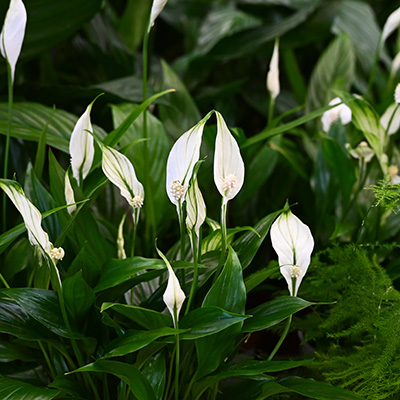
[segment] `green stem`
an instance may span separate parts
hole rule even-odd
[[[290,325],[292,320],[292,315],[290,315],[290,316],[287,320],[287,322],[284,331],[281,336],[278,342],[273,350],[269,356],[267,360],[270,362],[280,347],[286,337],[289,330]]]
[[[274,104],[275,102],[273,98],[271,93],[270,92],[270,97],[268,113],[268,118],[267,125],[270,125],[272,121],[273,117],[274,109]]]
[[[179,372],[180,352],[180,345],[179,334],[175,334],[176,339],[176,343],[175,362],[175,400],[179,400]],[[174,315],[175,329],[179,329],[178,317],[177,310],[178,309],[174,308]]]
[[[9,289],[10,287],[5,279],[1,273],[0,274],[0,279],[4,285],[5,287]]]
[[[221,226],[221,253],[219,262],[216,273],[214,276],[213,283],[214,284],[219,275],[226,260],[227,242],[226,216],[227,214],[227,202],[225,202],[223,197],[222,201],[221,210],[220,224]]]
[[[180,227],[180,259],[183,261],[185,258],[185,246],[186,248],[185,238],[186,228],[184,215],[183,208],[181,201],[179,201],[179,208],[178,208]],[[184,289],[186,285],[185,269],[183,268],[182,267],[181,274],[181,280],[183,288]]]
[[[4,157],[5,157],[4,166],[4,170],[3,177],[6,178],[8,177],[8,168],[9,154],[11,131],[12,124],[13,104],[13,86],[11,68],[8,62],[7,63],[8,85],[8,127],[7,132],[5,152]],[[6,205],[7,195],[3,191],[3,230],[5,233],[7,224],[6,223],[6,218],[7,214]]]
[[[49,369],[51,378],[54,379],[56,375],[55,371],[51,363],[47,353],[40,339],[38,342],[40,348],[42,352]]]
[[[188,301],[186,308],[185,315],[189,312],[191,303],[193,299],[194,293],[195,293],[197,289],[198,277],[198,243],[196,235],[194,229],[193,229],[191,234],[192,234],[191,242],[192,244],[193,260],[194,272],[193,279]]]
[[[131,253],[131,257],[134,257],[135,251],[136,236],[137,232],[137,220],[135,220],[133,227],[132,240]]]

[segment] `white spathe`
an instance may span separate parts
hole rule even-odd
[[[102,146],[102,168],[104,173],[111,182],[119,188],[121,194],[128,202],[133,209],[133,222],[137,224],[140,209],[143,205],[144,199],[144,189],[142,184],[137,179],[133,165],[126,156],[114,149],[108,146]]]
[[[271,228],[271,237],[272,245],[277,255],[281,273],[284,277],[288,285],[290,295],[297,296],[298,289],[310,263],[311,255],[314,245],[313,237],[309,228],[297,217],[290,211],[290,210],[286,210],[276,219]]]
[[[22,0],[11,0],[0,36],[0,50],[3,57],[7,59],[11,69],[12,82],[14,83],[15,69],[21,50],[24,38],[27,19],[26,9]]]
[[[328,132],[332,125],[339,119],[344,126],[352,121],[352,113],[350,108],[345,104],[339,104],[343,101],[338,97],[336,97],[329,102],[329,105],[334,105],[338,104],[337,106],[330,109],[324,113],[321,119],[322,124],[324,132]]]
[[[1,187],[18,210],[24,221],[28,234],[29,240],[31,244],[38,247],[43,256],[47,256],[55,260],[61,260],[64,256],[64,250],[61,248],[53,248],[53,246],[49,239],[48,235],[41,226],[42,218],[40,211],[34,206],[26,196],[21,186],[16,181],[5,179],[0,179],[0,189]]]
[[[167,2],[167,0],[154,0],[152,5],[151,12],[150,22],[149,31],[154,24],[156,19],[164,8]]]
[[[218,190],[223,197],[224,204],[236,196],[242,187],[244,180],[245,169],[243,160],[241,156],[238,144],[230,132],[222,116],[219,112],[216,112],[217,122],[217,133],[215,145],[214,164],[214,181]]]
[[[267,88],[270,93],[273,100],[275,100],[280,93],[279,69],[279,42],[278,38],[275,42],[272,56],[269,69],[267,76]]]
[[[69,174],[66,170],[65,177],[65,184],[64,191],[66,202],[67,205],[70,204],[73,204],[69,206],[68,205],[67,210],[70,215],[74,212],[75,212],[77,208],[75,203],[75,201],[73,189],[69,178]]]
[[[178,208],[180,202],[181,204],[185,201],[185,197],[188,186],[193,173],[193,169],[200,156],[200,149],[203,131],[205,123],[208,118],[206,117],[196,125],[179,137],[179,138],[174,144],[169,154],[167,162],[166,181],[166,189],[169,199]]]
[[[400,108],[397,103],[392,103],[392,104],[388,106],[388,107],[383,114],[380,119],[380,123],[385,130],[387,130],[387,135],[391,135],[397,132],[400,128]],[[390,122],[390,126],[389,127],[389,122]]]
[[[387,19],[383,28],[381,38],[382,42],[385,42],[388,37],[400,26],[400,7],[391,13]]]
[[[93,130],[90,118],[90,114],[93,102],[86,108],[86,110],[78,120],[71,135],[69,147],[71,158],[71,165],[74,179],[75,178],[79,184],[81,184],[80,179],[84,180],[88,173],[92,165],[94,156],[94,141],[93,136],[88,132],[93,132]]]
[[[194,230],[195,234],[199,239],[200,227],[204,223],[206,216],[206,206],[201,192],[198,185],[197,178],[192,180],[192,182],[188,190],[187,197],[187,205],[186,209],[187,213],[186,224],[188,231]]]
[[[174,325],[176,328],[177,324],[177,320],[175,320],[175,315],[178,320],[179,318],[179,314],[184,301],[186,297],[185,294],[181,288],[178,280],[169,262],[162,252],[156,247],[158,253],[165,263],[167,267],[169,275],[167,286],[163,296],[163,300],[167,307],[173,319]]]

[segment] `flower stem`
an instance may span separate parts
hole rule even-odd
[[[9,285],[1,273],[0,274],[0,279],[4,285],[5,287],[9,289],[10,287]]]
[[[179,207],[178,214],[179,212],[180,232],[180,259],[183,260],[185,259],[185,249],[186,245],[185,240],[185,233],[186,229],[184,215],[183,209],[181,201],[179,201]],[[185,271],[182,267],[181,274],[182,285],[184,289],[186,285],[186,283]]]
[[[269,356],[267,360],[270,362],[280,347],[286,337],[290,327],[292,319],[292,315],[290,315],[288,319],[284,330],[278,342],[273,350]]]
[[[43,345],[41,340],[38,340],[38,343],[41,350],[48,366],[50,372],[50,376],[53,380],[55,378],[56,374],[48,356],[48,355]]]
[[[180,345],[179,334],[175,334],[176,342],[175,363],[175,400],[179,400],[179,370],[180,364],[179,366],[180,358]],[[175,329],[179,329],[178,316],[176,307],[174,307],[174,315]]]
[[[268,125],[270,125],[272,121],[273,117],[274,109],[274,104],[275,102],[272,96],[272,93],[270,93],[269,105],[268,114],[268,122],[267,120]]]
[[[134,257],[135,251],[136,236],[137,230],[137,221],[138,223],[137,219],[134,223],[133,228],[132,238],[131,253],[131,257]]]
[[[226,259],[227,243],[226,217],[227,213],[227,203],[223,198],[221,208],[221,219],[220,223],[221,227],[221,251],[220,258],[216,273],[214,276],[213,283],[215,282],[219,275],[224,264]]]
[[[192,234],[191,242],[192,244],[193,260],[194,272],[193,279],[188,301],[186,308],[185,315],[189,312],[191,303],[193,299],[194,293],[196,292],[198,280],[198,243],[196,235],[193,228],[191,235]]]
[[[6,141],[5,153],[4,170],[3,177],[6,178],[8,177],[8,164],[9,156],[10,140],[12,123],[13,105],[13,86],[11,68],[8,62],[7,63],[8,85],[8,125]],[[3,191],[3,230],[5,233],[7,224],[6,223],[6,218],[7,214],[6,207],[7,195]]]

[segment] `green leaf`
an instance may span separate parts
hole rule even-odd
[[[160,328],[166,327],[172,325],[172,319],[170,316],[153,310],[131,305],[127,305],[115,303],[103,303],[101,308],[101,312],[104,312],[105,310],[112,309],[117,312],[125,316],[133,321],[143,328],[149,330],[154,330]]]
[[[94,290],[96,293],[116,286],[131,278],[139,272],[147,269],[152,270],[165,270],[166,268],[164,262],[158,259],[148,259],[140,257],[133,257],[122,260],[118,260],[114,259],[106,262],[103,267],[98,283]]]
[[[268,233],[273,222],[278,216],[281,212],[281,210],[275,212],[268,215],[258,222],[254,227],[255,231],[257,231],[259,235],[258,235],[253,231],[248,232],[243,235],[233,243],[233,247],[235,250],[238,256],[243,269],[247,268],[250,264]]]
[[[247,277],[245,280],[245,284],[247,293],[251,291],[265,280],[274,275],[278,273],[279,275],[279,268],[278,266],[274,268],[266,268],[260,269],[255,272]]]
[[[186,330],[175,329],[173,328],[165,327],[150,331],[136,330],[128,330],[126,333],[112,341],[106,349],[106,354],[102,357],[107,358],[121,356],[135,352],[144,347],[148,345],[157,339],[167,336],[174,335],[185,332]]]
[[[161,352],[159,352],[147,360],[142,370],[143,375],[148,379],[157,399],[158,400],[162,400],[164,392],[166,381],[166,363],[164,354]]]
[[[196,309],[185,315],[179,323],[179,328],[188,330],[189,331],[180,335],[180,340],[189,339],[195,339],[213,334],[221,331],[231,326],[244,321],[248,317],[241,314],[236,314],[228,312],[220,308],[208,306]]]
[[[134,396],[139,400],[156,400],[156,398],[149,382],[143,374],[135,367],[129,364],[115,361],[100,360],[90,364],[89,364],[74,371],[75,372],[100,372],[112,374],[116,376],[128,384]]]
[[[243,332],[253,332],[266,329],[277,324],[293,314],[316,303],[309,302],[298,297],[290,296],[285,296],[265,303],[247,312],[253,317],[244,322]]]
[[[61,392],[58,390],[54,390],[41,387],[34,386],[28,383],[18,380],[4,377],[0,377],[0,398],[6,400],[50,400],[57,396]]]
[[[79,117],[61,110],[53,110],[53,108],[47,107],[37,103],[27,102],[13,104],[13,115],[11,135],[13,137],[29,141],[40,141],[44,127],[48,124],[46,139],[47,144],[64,152],[69,154],[69,144],[70,136]],[[8,129],[8,103],[0,103],[0,134],[7,135]],[[95,135],[103,139],[107,134],[100,127],[94,126]]]
[[[59,374],[48,386],[52,388],[58,389],[65,393],[71,395],[74,400],[86,400],[91,397],[92,397],[92,393],[80,382],[73,376],[69,375],[67,376],[63,374]]]
[[[36,361],[37,358],[40,358],[40,353],[36,353],[32,350],[25,347],[8,341],[0,340],[0,363],[9,363],[16,360],[20,360],[26,362]]]
[[[57,296],[55,292],[48,290],[28,288],[22,289],[2,289],[0,293],[7,296],[16,302],[31,316],[50,330],[58,335],[69,338],[70,336],[65,326],[62,316]],[[74,336],[78,338],[83,336],[75,331]]]
[[[348,35],[343,34],[334,39],[321,56],[317,64],[313,70],[309,86],[306,104],[306,111],[314,110],[326,105],[334,96],[332,89],[349,89],[354,80],[355,74],[355,59],[353,46],[351,40]]]
[[[294,392],[313,399],[324,400],[360,400],[363,398],[356,394],[342,388],[336,387],[324,382],[319,382],[312,379],[308,379],[297,377],[290,377],[283,379],[279,380],[278,383]]]
[[[244,315],[245,310],[246,294],[242,273],[242,268],[240,262],[236,253],[230,248],[224,268],[219,276],[207,294],[203,302],[202,307],[206,307],[215,306],[232,313]],[[198,368],[195,375],[199,378],[214,371],[233,350],[241,330],[242,323],[237,323],[229,328],[217,333],[198,340],[196,343],[196,347],[198,359]],[[210,353],[209,349],[214,349]]]
[[[161,62],[163,74],[163,88],[175,88],[177,92],[170,96],[168,106],[160,105],[159,109],[160,113],[160,118],[168,133],[175,139],[198,123],[201,118],[201,115],[195,103],[184,84],[167,63],[162,60]]]

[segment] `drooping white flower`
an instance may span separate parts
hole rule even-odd
[[[186,224],[188,230],[190,231],[194,230],[197,237],[199,237],[201,225],[204,223],[206,216],[206,206],[202,195],[198,185],[197,178],[192,180],[192,182],[188,190],[187,197],[187,205],[186,209],[187,213]]]
[[[267,88],[270,93],[273,100],[278,96],[280,92],[279,69],[279,39],[276,39],[275,42],[272,56],[269,69],[267,76]]]
[[[324,132],[328,132],[333,124],[340,118],[342,124],[345,125],[351,122],[352,118],[352,114],[351,109],[345,104],[341,104],[341,100],[338,96],[329,102],[329,105],[334,105],[339,104],[337,106],[330,109],[324,113],[321,119]]]
[[[312,251],[314,246],[314,241],[309,228],[297,217],[293,214],[286,205],[285,209],[271,227],[271,237],[272,245],[278,256],[278,261],[280,266],[280,270],[288,285],[290,295],[297,296],[298,289],[302,280],[305,275],[309,265]]]
[[[391,13],[387,19],[383,28],[381,38],[382,42],[385,42],[388,37],[400,26],[400,7]]]
[[[72,187],[69,177],[69,175],[68,171],[66,171],[65,176],[65,186],[64,191],[66,202],[66,204],[70,204],[75,203],[74,193]],[[77,210],[76,203],[72,205],[67,207],[67,210],[70,215]]]
[[[163,300],[172,316],[175,328],[177,326],[177,322],[181,308],[186,297],[185,294],[181,288],[178,280],[168,260],[158,248],[156,248],[159,255],[165,263],[167,267],[169,275],[167,286],[163,296]]]
[[[27,19],[26,9],[22,0],[11,0],[9,8],[7,12],[2,30],[0,36],[0,50],[3,57],[7,59],[11,69],[12,82],[14,82],[15,69],[21,50],[24,38]]]
[[[50,241],[47,233],[43,229],[41,225],[42,217],[40,212],[30,201],[26,196],[21,186],[16,181],[5,179],[0,179],[0,186],[11,200],[21,215],[24,221],[28,234],[29,240],[31,244],[38,247],[43,256],[47,256],[55,260],[61,260],[64,256],[64,250],[61,248],[54,248]]]
[[[142,184],[137,179],[133,165],[127,157],[116,150],[108,146],[102,146],[102,168],[104,173],[110,181],[120,189],[120,193],[128,202],[133,209],[133,222],[137,223],[138,221],[140,209],[143,205],[144,199],[144,189]]]
[[[202,137],[204,126],[211,114],[211,112],[196,125],[179,137],[179,138],[174,144],[169,154],[167,162],[166,181],[166,189],[169,199],[177,208],[185,201],[185,197],[189,182],[192,176],[194,166],[199,159]]]
[[[387,133],[389,135],[391,135],[397,132],[400,128],[400,108],[397,103],[392,103],[385,111],[381,117],[380,119],[380,123]],[[389,125],[390,122],[390,127]]]
[[[74,178],[77,180],[78,184],[81,184],[81,179],[84,180],[88,173],[92,165],[94,156],[94,141],[93,136],[88,132],[93,132],[93,130],[90,118],[90,114],[93,103],[93,101],[78,120],[71,135],[69,147],[71,158],[71,165]]]
[[[215,145],[214,166],[214,181],[218,190],[223,197],[224,204],[236,196],[243,184],[245,171],[243,160],[241,156],[238,144],[230,132],[222,116],[219,112],[216,112],[217,120],[217,133]]]
[[[366,163],[367,163],[372,159],[375,154],[373,150],[371,149],[366,141],[361,141],[356,148],[351,149],[349,144],[346,144],[346,148],[348,149],[351,156],[357,159],[362,160]]]
[[[150,22],[149,31],[154,24],[156,19],[162,11],[164,8],[167,2],[167,0],[154,0],[152,5],[151,12]]]

